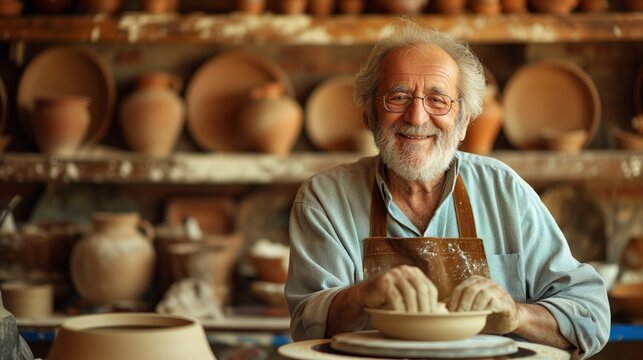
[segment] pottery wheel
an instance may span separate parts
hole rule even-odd
[[[399,357],[412,358],[454,358],[489,357],[512,354],[518,351],[517,343],[509,338],[493,335],[477,335],[463,340],[447,341],[412,341],[387,338],[378,331],[372,330],[338,334],[331,339],[331,348],[348,353],[362,355]]]

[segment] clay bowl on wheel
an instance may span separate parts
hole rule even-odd
[[[365,309],[370,315],[373,326],[384,335],[391,338],[420,341],[445,341],[465,339],[478,334],[484,328],[487,318],[491,311],[452,312],[448,313],[410,313],[391,310],[377,309]]]

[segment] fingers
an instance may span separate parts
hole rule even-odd
[[[490,279],[479,276],[472,276],[461,283],[454,289],[447,303],[447,308],[451,311],[468,311],[491,310],[495,312],[510,311],[510,309],[505,309],[504,304],[510,305],[502,299],[508,296],[503,289]]]
[[[437,289],[434,285],[419,268],[410,266],[399,266],[369,281],[370,283],[365,289],[364,301],[363,302],[366,307],[381,307],[408,312],[433,312],[437,307]]]

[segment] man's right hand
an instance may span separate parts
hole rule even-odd
[[[417,267],[405,265],[401,265],[368,280],[366,280],[358,285],[359,300],[363,308],[382,308],[410,312],[435,312],[438,308],[438,292],[436,287],[428,277]]]

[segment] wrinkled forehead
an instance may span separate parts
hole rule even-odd
[[[459,67],[453,58],[445,51],[436,45],[424,44],[411,44],[394,50],[387,54],[382,63],[382,70],[380,74],[380,83],[385,82],[394,78],[413,76],[418,77],[433,76],[447,78],[451,81],[457,81],[459,77]]]

